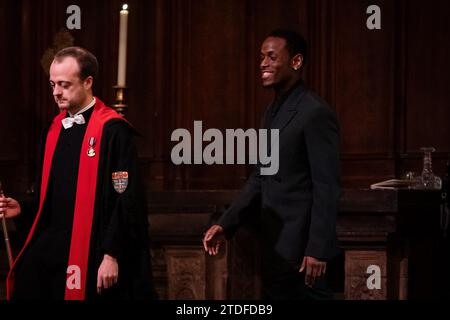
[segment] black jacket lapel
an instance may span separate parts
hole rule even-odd
[[[297,113],[298,111],[298,105],[301,99],[306,92],[306,89],[302,84],[293,91],[282,105],[277,115],[271,125],[271,129],[279,129],[280,133]]]

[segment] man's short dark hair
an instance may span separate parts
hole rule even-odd
[[[299,33],[295,31],[286,29],[276,29],[269,33],[267,37],[275,37],[285,39],[286,43],[286,47],[291,57],[291,58],[300,53],[303,57],[303,64],[305,63],[307,56],[307,50],[308,50],[306,41],[304,37]]]
[[[78,63],[80,71],[79,72],[79,76],[81,80],[84,80],[91,75],[93,79],[96,80],[98,72],[98,62],[96,57],[92,53],[85,49],[80,47],[68,47],[61,50],[55,54],[54,59],[55,61],[60,62],[67,57],[73,57]]]

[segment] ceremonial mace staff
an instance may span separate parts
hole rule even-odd
[[[2,219],[2,226],[4,238],[7,254],[10,270],[12,267],[13,263],[12,252],[10,244],[7,226],[6,221],[5,213],[4,212]],[[2,191],[1,181],[0,183],[0,197],[4,197],[3,190]]]

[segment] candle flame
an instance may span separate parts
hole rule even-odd
[[[123,10],[127,10],[128,9],[128,5],[127,4],[123,4],[122,8]]]

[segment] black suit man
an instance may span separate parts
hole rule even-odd
[[[211,255],[217,254],[221,244],[225,238],[230,238],[237,228],[256,211],[260,213],[263,265],[262,263],[263,297],[270,299],[323,299],[332,298],[331,291],[327,288],[324,275],[326,271],[327,262],[339,252],[336,237],[336,219],[338,202],[340,193],[339,170],[339,129],[335,115],[324,101],[306,89],[301,78],[301,71],[305,61],[307,49],[306,43],[302,36],[295,32],[287,30],[275,30],[262,43],[260,68],[263,87],[274,89],[275,99],[265,113],[264,124],[267,129],[279,129],[279,170],[275,175],[261,175],[260,166],[256,166],[241,194],[215,225],[206,232],[203,242],[206,251]]]

